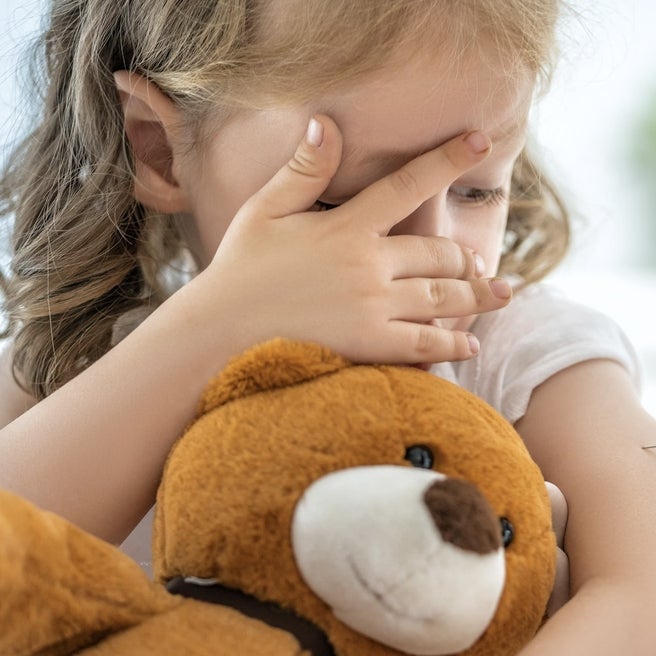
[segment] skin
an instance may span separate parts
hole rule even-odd
[[[135,193],[140,202],[163,211],[186,213],[189,239],[204,270],[104,357],[63,388],[29,410],[5,373],[0,404],[6,421],[23,412],[0,433],[0,482],[108,539],[120,542],[152,502],[161,466],[172,441],[190,419],[204,382],[232,356],[251,344],[276,334],[320,341],[356,360],[408,363],[471,358],[476,353],[463,330],[477,313],[498,309],[509,301],[508,295],[496,296],[488,278],[496,270],[507,208],[502,204],[471,207],[453,194],[463,187],[493,188],[507,184],[512,161],[521,148],[532,80],[518,78],[512,83],[474,67],[456,81],[445,71],[412,67],[412,74],[390,71],[342,97],[318,99],[316,105],[243,115],[219,128],[209,144],[188,151],[183,119],[166,97],[134,75],[117,74],[128,134],[137,159]],[[571,508],[564,541],[570,558],[573,596],[523,652],[523,656],[653,654],[656,632],[651,616],[656,574],[656,455],[640,447],[656,443],[656,424],[641,407],[626,373],[614,362],[596,359],[559,372],[538,388],[517,427],[544,474],[563,490]],[[491,146],[479,151],[462,137],[476,129],[491,137]],[[321,140],[302,138],[312,114],[322,125]],[[317,198],[340,206],[322,213],[311,210]],[[475,252],[482,255],[486,269],[477,276]],[[403,148],[398,160],[380,153]]]
[[[417,363],[472,358],[479,348],[464,332],[433,325],[432,321],[497,309],[510,302],[507,286],[496,293],[473,251],[441,236],[408,234],[387,236],[400,221],[446,200],[449,187],[489,157],[494,147],[483,133],[467,138],[494,103],[468,117],[473,125],[448,126],[448,132],[437,134],[423,104],[400,106],[412,125],[422,118],[431,131],[401,145],[420,149],[416,157],[366,186],[369,180],[358,180],[351,199],[331,212],[311,211],[315,202],[348,178],[339,170],[345,146],[345,160],[361,127],[347,124],[339,127],[329,116],[318,114],[320,139],[303,137],[313,107],[294,108],[304,117],[282,151],[263,151],[265,133],[250,147],[251,120],[266,121],[268,117],[247,115],[217,130],[215,138],[190,149],[188,127],[176,106],[144,78],[121,71],[115,76],[125,116],[125,128],[135,156],[135,198],[162,212],[183,213],[202,271],[96,363],[38,404],[18,390],[10,374],[6,351],[0,398],[0,415],[7,425],[0,433],[0,484],[113,542],[120,543],[152,504],[163,463],[173,441],[191,420],[204,385],[233,356],[252,345],[278,335],[323,343],[357,362]],[[493,121],[483,127],[492,131],[516,114],[519,104],[528,102],[528,84],[504,94]],[[504,155],[484,183],[498,185],[513,156]],[[484,83],[499,88],[485,74],[472,77],[466,99],[473,101]],[[434,70],[423,73],[433,91],[450,82]],[[226,142],[244,146],[244,160],[230,162]],[[338,108],[334,98],[320,100],[343,121],[350,102]],[[426,95],[440,112],[444,99],[432,92]],[[253,165],[255,156],[269,158],[263,170]],[[237,187],[238,163],[248,184]],[[278,122],[270,137],[280,133],[284,125]],[[372,90],[381,81],[373,78],[367,86]],[[370,171],[372,180],[383,171]]]
[[[222,192],[236,191],[235,207],[268,178],[291,149],[310,113],[327,112],[341,128],[343,151],[339,166],[326,188],[316,190],[316,198],[340,206],[321,216],[321,221],[337,221],[343,230],[368,217],[390,216],[375,227],[400,240],[415,235],[436,235],[483,255],[486,275],[494,274],[499,258],[507,208],[504,203],[467,206],[456,193],[463,187],[491,188],[507,186],[513,161],[522,146],[524,120],[530,98],[531,79],[518,80],[495,107],[493,90],[501,80],[489,79],[490,88],[472,70],[467,83],[443,78],[433,86],[435,70],[413,72],[413,76],[387,76],[340,99],[322,99],[314,106],[247,115],[220,130],[205,153],[200,168],[191,165],[192,179],[198,181],[192,192],[195,237],[201,262],[217,263],[239,227],[238,221],[217,220],[215,186],[227,180]],[[656,424],[641,407],[626,373],[614,362],[599,360],[580,364],[556,374],[534,392],[527,413],[516,426],[545,475],[561,487],[571,506],[564,539],[571,565],[571,601],[563,607],[524,651],[523,656],[566,654],[616,654],[628,649],[632,654],[651,654],[656,636],[649,615],[655,580],[656,531],[645,532],[645,526],[656,526],[656,483],[654,454],[640,447],[656,441]],[[435,173],[424,178],[422,167],[435,152],[428,149],[479,127],[492,136],[500,132],[486,158],[455,175]],[[434,317],[442,327],[468,328],[472,319],[467,300],[476,287],[459,285],[442,270],[442,291],[452,296]],[[416,207],[389,213],[390,199],[377,180],[420,153],[428,153],[410,161],[413,191],[421,189]],[[331,124],[325,121],[323,148],[331,149]],[[428,317],[408,308],[419,321]],[[252,172],[248,177],[234,177],[245,170]],[[390,157],[389,151],[404,151]],[[405,275],[421,272],[404,270]]]
[[[219,129],[201,157],[196,157],[178,174],[191,191],[189,209],[194,220],[186,232],[202,267],[212,260],[237,210],[273,176],[293,153],[312,114],[329,115],[339,127],[344,147],[337,171],[318,198],[328,204],[341,206],[328,212],[321,220],[337,216],[362,221],[357,213],[385,212],[383,200],[370,193],[366,202],[358,202],[357,195],[414,158],[472,130],[480,130],[491,138],[490,154],[453,180],[447,179],[407,217],[402,212],[391,216],[389,235],[440,236],[478,253],[484,263],[483,276],[494,276],[498,266],[508,210],[508,192],[513,164],[524,143],[526,118],[531,99],[534,79],[528,74],[513,85],[506,85],[500,76],[436,76],[435,64],[413,67],[412,77],[403,70],[387,70],[341,96],[318,99],[310,105],[241,114]],[[443,316],[442,325],[467,329],[473,317],[456,320]],[[500,190],[486,201],[480,197],[495,190]]]
[[[656,460],[653,453],[642,448],[656,439],[656,422],[642,408],[625,371],[615,363],[603,359],[582,363],[558,373],[534,391],[526,415],[517,423],[517,428],[545,475],[562,489],[568,501],[569,513],[564,545],[569,557],[572,600],[561,609],[523,652],[521,656],[539,656],[543,654],[651,654],[656,637],[652,614],[656,579],[654,563],[656,544]]]

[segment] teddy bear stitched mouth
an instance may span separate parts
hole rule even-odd
[[[468,520],[459,518],[452,504],[441,505],[439,497],[426,503],[425,494],[434,486],[447,495],[463,496],[476,505],[477,496],[464,494],[467,483],[442,484],[449,477],[437,471],[404,466],[383,464],[351,467],[330,472],[312,482],[296,505],[292,530],[292,542],[295,559],[305,582],[321,600],[330,607],[334,616],[351,629],[405,653],[453,653],[465,649],[480,637],[493,616],[503,589],[505,577],[505,554],[500,544],[495,550],[473,538],[479,530],[465,531],[464,541],[454,539],[451,529]],[[482,514],[498,542],[498,521],[492,511]]]
[[[372,597],[385,609],[397,617],[416,622],[434,621],[439,618],[439,613],[433,613],[422,616],[418,616],[406,613],[395,607],[388,600],[389,595],[374,590],[361,573],[352,557],[348,557],[347,562],[356,579],[367,593]],[[431,560],[432,555],[437,555],[437,549],[434,554],[427,554],[427,560]],[[408,578],[398,584],[407,582],[411,577]]]

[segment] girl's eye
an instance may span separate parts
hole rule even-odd
[[[340,205],[326,203],[317,199],[311,209],[313,211],[326,211],[337,207]]]
[[[449,194],[456,202],[476,204],[477,205],[497,205],[506,201],[508,196],[507,191],[502,187],[494,189],[484,189],[472,187],[454,185],[449,188]]]

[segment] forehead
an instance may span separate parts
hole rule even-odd
[[[496,150],[514,150],[523,139],[534,83],[534,76],[528,72],[508,74],[500,67],[496,68],[489,62],[471,62],[455,66],[427,60],[422,60],[382,71],[340,96],[323,99],[317,110],[330,114],[342,129],[344,140],[343,165],[351,164],[387,167],[398,164],[435,147],[453,137],[470,130],[484,130],[490,137]]]

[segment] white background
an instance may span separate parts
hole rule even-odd
[[[646,113],[648,97],[656,98],[656,3],[652,0],[580,0],[572,3],[580,14],[564,24],[563,56],[551,89],[533,112],[534,131],[548,171],[556,180],[574,211],[577,231],[570,257],[553,281],[574,297],[611,315],[620,323],[636,346],[645,369],[643,400],[646,407],[656,416],[656,248],[656,227],[647,223],[656,221],[656,182],[636,175],[628,156],[641,115]]]
[[[656,93],[656,3],[652,0],[580,0],[571,3],[580,14],[564,24],[563,57],[551,90],[532,113],[533,133],[544,154],[546,168],[565,193],[567,199],[584,224],[577,220],[577,232],[571,256],[553,281],[573,296],[608,313],[620,323],[634,343],[645,366],[644,404],[656,417],[656,332],[652,323],[656,305],[656,260],[655,230],[646,229],[648,217],[656,222],[656,211],[646,212],[647,187],[656,188],[656,180],[648,181],[635,175],[629,163],[630,140],[650,89]],[[21,114],[16,83],[16,70],[18,59],[38,25],[43,4],[40,0],[3,0],[0,11],[0,143],[16,137]]]

